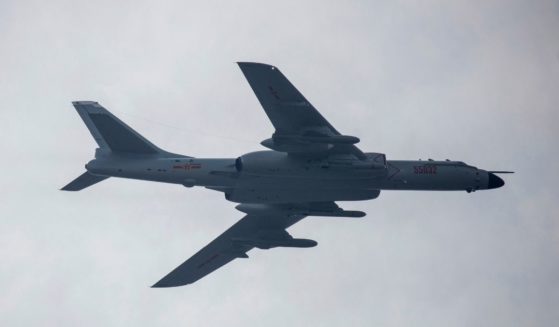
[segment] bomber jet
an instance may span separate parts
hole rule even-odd
[[[354,201],[376,199],[382,190],[476,191],[499,188],[505,183],[497,174],[506,171],[486,171],[459,161],[411,160],[387,160],[384,153],[364,152],[355,145],[360,141],[357,137],[342,134],[331,125],[276,67],[261,63],[239,62],[239,66],[275,129],[271,137],[260,143],[270,150],[247,153],[237,158],[197,158],[168,152],[156,146],[120,120],[97,102],[89,101],[76,101],[73,105],[98,145],[94,159],[85,164],[86,172],[61,189],[67,191],[78,191],[111,177],[118,177],[176,184],[188,187],[200,186],[223,193],[227,200],[237,203],[236,209],[244,213],[244,217],[151,287],[174,287],[193,283],[236,258],[248,258],[247,252],[255,248],[268,249],[279,247],[306,248],[318,245],[314,240],[294,237],[288,233],[287,228],[308,216],[363,217],[365,212],[341,209],[334,201]]]

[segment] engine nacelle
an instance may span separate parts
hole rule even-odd
[[[278,247],[308,248],[315,247],[318,243],[315,241],[310,239],[294,238],[278,239],[256,238],[234,238],[232,240],[234,244],[244,245],[247,246],[252,246],[261,249],[268,249]]]
[[[299,160],[290,157],[285,153],[274,151],[259,151],[257,152],[252,152],[244,155],[236,159],[235,164],[236,170],[239,172],[255,173],[272,174],[281,171],[287,171],[291,172],[294,170],[304,170],[304,163]]]
[[[367,200],[376,198],[380,195],[380,190],[372,189],[325,189],[319,188],[297,189],[251,188],[238,188],[225,193],[225,198],[230,201],[238,203],[253,203],[270,204],[287,203],[310,202],[335,201],[352,201]],[[315,212],[303,212],[300,214],[315,214]],[[357,217],[360,214],[349,214]]]
[[[340,156],[334,155],[330,157],[322,159],[306,159],[290,156],[285,153],[274,151],[260,151],[246,154],[236,159],[235,164],[237,172],[245,172],[259,174],[278,174],[287,173],[291,174],[301,172],[307,174],[313,170],[334,169],[347,171],[366,170],[375,175],[381,175],[386,172],[387,165],[385,155],[381,153],[366,153],[367,160],[357,160],[354,156],[344,155]]]

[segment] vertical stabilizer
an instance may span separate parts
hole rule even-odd
[[[91,101],[75,101],[73,105],[91,133],[93,137],[101,149],[106,149],[115,152],[137,154],[150,154],[167,153],[157,147],[112,114],[98,103]]]

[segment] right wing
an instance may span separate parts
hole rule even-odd
[[[254,248],[267,249],[278,247],[312,247],[317,245],[316,241],[305,239],[294,239],[285,229],[307,216],[319,215],[324,216],[353,217],[362,217],[365,213],[354,211],[345,211],[337,206],[334,202],[316,202],[314,203],[280,204],[239,204],[236,209],[247,213],[247,215],[151,287],[173,287],[191,284],[237,258],[248,258],[247,252]]]
[[[300,215],[287,215],[279,211],[270,210],[259,214],[248,214],[206,246],[155,284],[151,287],[172,287],[190,284],[196,281],[224,265],[237,258],[248,258],[247,252],[255,247],[268,248],[287,244],[292,238],[285,229],[306,216]]]

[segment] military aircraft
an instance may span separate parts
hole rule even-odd
[[[505,182],[495,174],[510,172],[482,170],[459,161],[434,161],[387,160],[384,153],[364,152],[354,145],[360,141],[357,137],[341,134],[328,122],[276,67],[261,63],[239,62],[239,66],[275,129],[272,137],[260,143],[271,150],[247,153],[237,158],[214,159],[198,158],[168,152],[151,143],[96,102],[90,101],[72,102],[75,108],[98,145],[94,159],[85,164],[86,172],[61,189],[67,191],[78,191],[111,177],[118,177],[177,184],[187,187],[200,186],[223,193],[227,200],[238,203],[236,208],[247,215],[151,287],[172,287],[190,284],[237,258],[248,258],[247,252],[254,248],[267,249],[278,247],[309,248],[318,245],[314,240],[292,237],[286,229],[307,216],[364,217],[365,212],[344,210],[334,202],[376,199],[382,190],[405,190],[472,191],[500,188]]]

